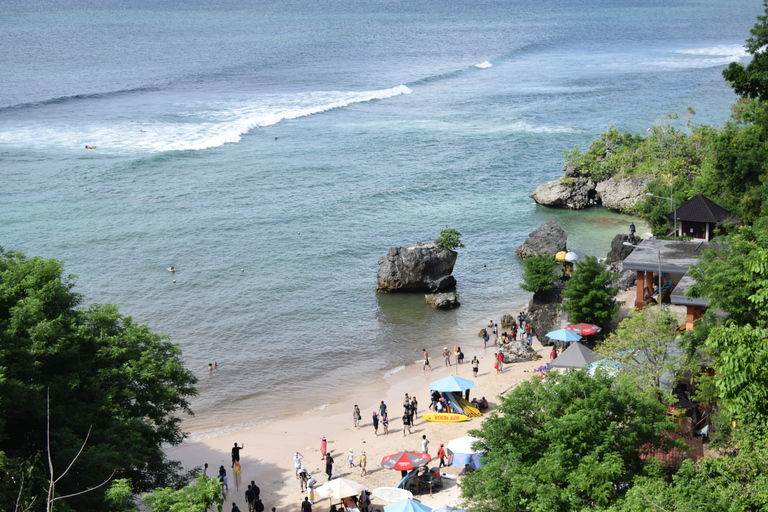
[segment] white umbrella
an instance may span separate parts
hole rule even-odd
[[[577,260],[578,259],[578,255],[575,253],[570,251],[566,253],[565,257],[565,261],[568,262],[573,262]]]
[[[346,497],[355,496],[361,493],[365,488],[365,486],[349,479],[342,478],[338,478],[326,483],[316,489],[316,493],[320,496],[335,499],[340,499]]]

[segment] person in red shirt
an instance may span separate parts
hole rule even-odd
[[[445,450],[444,448],[444,444],[441,443],[439,448],[437,452],[437,456],[440,460],[440,464],[439,464],[438,468],[445,466],[446,466],[444,459],[446,456]]]
[[[503,372],[503,368],[504,356],[502,352],[499,352],[497,355],[498,367],[499,372]]]

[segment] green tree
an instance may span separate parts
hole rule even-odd
[[[473,512],[543,511],[552,512],[578,510],[586,507],[605,506],[622,493],[624,486],[643,470],[642,446],[666,444],[666,439],[659,433],[673,426],[665,415],[665,408],[655,400],[637,394],[631,386],[616,383],[604,373],[591,377],[583,370],[563,375],[555,373],[548,375],[546,383],[536,380],[524,382],[508,394],[484,422],[479,430],[470,431],[488,451],[484,458],[485,465],[461,481],[461,493]]]
[[[446,228],[441,231],[437,240],[436,239],[436,243],[441,246],[451,250],[455,250],[458,248],[462,248],[466,247],[461,242],[461,233],[454,229],[449,229],[446,225]]]
[[[563,308],[568,312],[573,323],[587,322],[602,326],[612,319],[618,311],[619,305],[612,301],[612,297],[617,293],[618,289],[610,286],[611,275],[594,257],[588,256],[582,261],[577,263],[573,276],[566,284],[563,294],[568,300],[563,303]]]
[[[185,438],[176,411],[190,412],[187,399],[195,394],[195,377],[182,365],[179,347],[121,315],[115,305],[93,305],[85,309],[77,308],[82,298],[72,291],[73,277],[63,277],[61,262],[0,251],[0,365],[4,378],[0,383],[0,448],[10,460],[30,462],[47,476],[49,454],[56,475],[60,475],[74,459],[72,467],[56,485],[58,495],[67,495],[95,487],[111,474],[132,479],[135,492],[145,491],[158,486],[177,485],[184,479],[178,474],[179,464],[168,461],[161,448],[162,444],[176,445]],[[101,508],[104,488],[66,500],[73,509],[91,510]],[[31,489],[30,497],[37,497],[32,509],[44,508],[46,488]],[[50,414],[50,443],[45,439]],[[88,440],[78,457],[78,451],[89,434]]]
[[[676,376],[689,369],[685,350],[678,338],[678,317],[667,308],[649,308],[638,310],[620,323],[616,331],[598,347],[597,354],[617,361],[622,364],[618,370],[621,379],[628,381],[641,390],[661,399],[665,392],[663,385],[671,386]]]
[[[179,489],[165,488],[159,488],[150,493],[145,494],[141,499],[142,509],[151,512],[206,512],[215,506],[218,512],[222,511],[224,499],[218,479],[200,475],[193,484],[187,485]],[[110,505],[110,510],[117,512],[136,512],[140,509],[133,502],[133,497],[130,482],[126,479],[119,479],[114,482],[106,494],[106,500]]]
[[[690,272],[696,283],[689,292],[702,297],[708,297],[710,310],[721,309],[729,315],[711,328],[704,342],[704,349],[714,356],[712,364],[715,370],[714,384],[728,413],[745,427],[765,430],[768,425],[768,374],[765,370],[768,359],[768,234],[762,226],[741,228],[705,250],[700,262],[693,266]]]
[[[551,256],[544,254],[538,254],[523,260],[524,270],[523,282],[519,286],[524,290],[530,292],[537,292],[546,291],[552,288],[553,282],[557,281],[557,263]]]
[[[753,98],[768,99],[768,2],[764,1],[766,7],[765,14],[757,16],[757,22],[750,31],[751,35],[746,41],[745,48],[752,57],[751,61],[746,65],[740,62],[732,62],[723,72],[723,76],[738,95]]]

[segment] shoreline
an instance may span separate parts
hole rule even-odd
[[[307,390],[307,412],[277,418],[250,427],[205,438],[187,440],[182,445],[165,449],[168,459],[181,461],[185,471],[209,463],[208,476],[215,476],[222,465],[226,468],[230,486],[224,506],[235,501],[242,510],[248,509],[243,495],[249,481],[254,480],[261,489],[261,498],[268,512],[274,506],[280,511],[299,507],[304,496],[293,473],[292,455],[297,451],[302,454],[305,467],[318,481],[318,486],[327,481],[324,463],[319,455],[320,437],[325,436],[335,460],[333,475],[350,478],[363,484],[372,491],[378,487],[395,487],[400,480],[399,472],[381,469],[379,462],[383,456],[403,450],[420,451],[421,435],[427,435],[430,441],[431,467],[437,467],[435,455],[440,444],[465,435],[468,430],[481,427],[482,417],[459,423],[436,423],[423,421],[420,417],[428,411],[430,383],[450,375],[458,375],[475,381],[476,387],[471,390],[471,397],[485,397],[489,402],[489,413],[498,402],[497,396],[532,376],[532,370],[548,361],[549,347],[542,347],[534,337],[533,345],[542,360],[505,365],[503,373],[495,376],[492,362],[495,348],[491,343],[485,350],[479,337],[476,343],[464,344],[465,364],[445,368],[438,349],[429,350],[433,371],[422,372],[422,364],[412,363],[367,382],[350,383],[350,395],[327,401],[320,394],[322,390]],[[431,497],[427,494],[414,497],[434,507],[456,504],[458,499],[457,481],[444,479],[444,488]],[[411,434],[402,436],[402,400],[405,393],[416,397],[419,403],[417,416]],[[378,437],[374,437],[370,416],[382,399],[387,404],[390,417],[389,435],[383,435],[381,425]],[[234,479],[230,451],[235,442],[246,445],[241,454],[242,475],[238,491]],[[353,449],[356,465],[362,452],[366,450],[368,475],[361,478],[359,467],[349,468],[347,460],[348,449]],[[359,430],[353,428],[352,409],[355,404],[359,405],[362,416]],[[475,354],[480,361],[478,377],[474,380],[469,362]],[[317,506],[330,507],[331,501],[316,497]],[[446,473],[458,476],[460,468],[444,468]],[[374,498],[373,506],[380,509],[386,502]],[[526,306],[509,313],[517,313]]]

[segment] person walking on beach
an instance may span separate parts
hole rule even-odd
[[[417,418],[418,407],[418,403],[416,398],[417,397],[413,396],[411,402],[411,404],[409,418],[411,425],[415,424],[414,423],[414,419]]]
[[[366,455],[364,450],[361,454],[360,458],[361,476],[363,476],[367,475],[366,465],[367,461]]]
[[[375,437],[378,437],[378,430],[379,418],[376,411],[375,410],[372,414],[372,422],[374,430],[374,433]]]
[[[298,451],[293,455],[293,460],[296,478],[299,479],[299,470],[302,466],[302,461],[303,457]]]
[[[354,426],[359,430],[360,426],[361,414],[360,410],[357,404],[354,405],[353,414],[353,418]]]
[[[497,355],[499,373],[503,372],[504,354],[500,351]]]
[[[260,498],[260,488],[256,485],[255,481],[251,481],[250,486],[254,493],[255,500],[259,500]]]
[[[348,455],[349,468],[353,468],[354,466],[354,462],[353,464],[354,458],[353,450],[351,449],[350,448]]]
[[[381,418],[382,427],[383,431],[383,435],[388,435],[388,415],[384,414]]]
[[[423,435],[422,438],[422,451],[424,454],[428,454],[428,450],[429,440],[428,440],[426,435]]]
[[[255,500],[255,496],[251,486],[249,483],[247,490],[245,492],[245,498],[248,505],[248,508],[250,512],[254,511],[253,510]]]
[[[445,365],[445,367],[449,367],[451,366],[450,357],[450,352],[447,347],[445,347],[443,353]]]
[[[410,434],[410,422],[408,418],[408,414],[404,413],[402,418],[403,426],[403,436],[406,436],[406,431],[407,429]]]
[[[306,490],[307,482],[309,478],[309,474],[305,467],[303,465],[298,469],[298,473],[300,482],[300,491],[303,492]]]
[[[232,468],[234,468],[235,462],[239,462],[240,460],[240,450],[244,448],[244,444],[241,446],[239,448],[237,443],[234,443],[234,446],[231,451],[232,463]]]
[[[321,443],[320,448],[322,456],[321,460],[323,460],[326,458],[327,446],[327,441],[325,436],[321,437]]]
[[[305,497],[305,498],[301,505],[301,512],[312,512],[312,505],[310,502],[308,497]]]
[[[500,371],[499,369],[498,354],[499,353],[494,353],[494,368],[496,371],[498,375]]]
[[[473,374],[474,378],[477,378],[479,366],[479,361],[476,356],[474,356],[471,362]]]
[[[433,410],[437,411],[437,406],[439,402],[441,397],[439,392],[435,390],[433,390],[431,394],[431,400],[430,409]]]
[[[226,471],[223,465],[221,465],[219,471],[219,480],[224,490],[228,491],[228,480]]]
[[[330,452],[329,451],[326,455],[326,471],[325,471],[327,475],[329,480],[332,478],[332,468],[334,461],[332,457]]]
[[[446,456],[445,450],[444,448],[444,444],[441,443],[439,448],[437,452],[437,456],[440,460],[440,465],[439,463],[438,469],[442,467],[446,466],[444,459]]]
[[[432,368],[429,362],[429,357],[427,352],[424,348],[423,350],[422,348],[424,361],[423,366],[423,370],[424,374],[425,372],[426,367],[429,367],[432,372]]]
[[[387,407],[383,400],[382,400],[379,406],[379,413],[382,418],[387,414]]]
[[[310,475],[308,479],[307,484],[308,496],[310,503],[314,504],[314,487],[318,481],[315,479]]]

